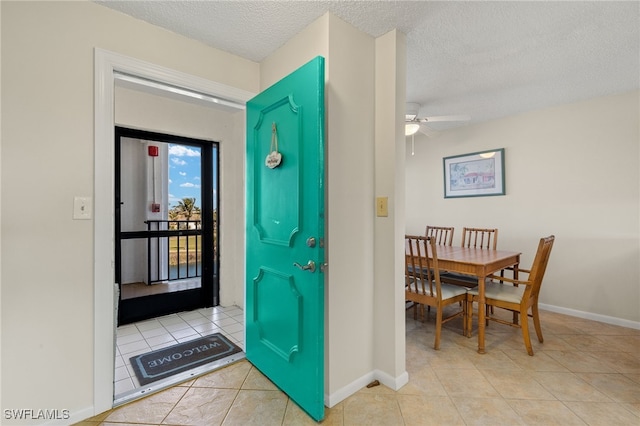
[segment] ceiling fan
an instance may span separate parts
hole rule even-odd
[[[405,136],[411,136],[420,131],[427,136],[431,136],[438,132],[431,128],[425,123],[438,122],[451,122],[470,121],[470,115],[450,115],[442,116],[420,117],[419,116],[420,105],[416,103],[406,103],[405,122]]]

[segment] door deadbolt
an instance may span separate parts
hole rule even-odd
[[[315,237],[309,237],[306,241],[306,245],[311,248],[314,248],[316,245],[316,241]]]
[[[310,259],[306,265],[302,265],[296,262],[295,261],[293,265],[302,270],[307,270],[313,273],[316,269],[316,265],[314,261],[311,260]]]

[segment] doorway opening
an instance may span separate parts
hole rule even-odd
[[[218,192],[218,144],[214,142],[128,128],[115,127],[115,212],[115,282],[119,289],[117,322],[119,326],[174,313],[215,306],[219,304],[219,293]]]
[[[124,86],[166,98],[187,100],[191,103],[213,106],[232,112],[244,111],[244,103],[256,94],[239,88],[208,80],[185,73],[106,50],[95,48],[94,63],[95,76],[94,116],[95,120],[94,133],[95,178],[94,183],[94,331],[93,408],[95,413],[100,413],[112,408],[117,403],[114,399],[114,364],[117,368],[115,325],[117,321],[118,286],[114,284],[115,267],[114,214],[114,144],[116,100],[116,86]],[[229,245],[233,252],[234,246],[221,239],[220,244],[227,254]],[[231,141],[236,140],[237,134],[225,136]],[[226,162],[221,154],[220,159],[223,166]],[[234,226],[225,219],[225,226]],[[229,270],[233,276],[234,269],[232,264]],[[234,179],[226,179],[233,186]],[[226,155],[227,160],[234,157]],[[237,201],[232,198],[230,203]]]
[[[114,405],[120,405],[242,358],[242,353],[202,365],[198,364],[178,374],[146,384],[136,375],[133,360],[136,355],[155,352],[164,348],[222,331],[235,344],[240,340],[234,334],[244,329],[242,310],[235,307],[219,308],[219,222],[218,218],[219,146],[216,142],[115,126],[114,197],[114,273],[117,290],[117,335],[114,380]],[[217,327],[225,317],[224,327]]]

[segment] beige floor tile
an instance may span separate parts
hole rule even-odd
[[[239,390],[231,389],[191,388],[171,411],[162,423],[174,425],[220,425],[227,414]]]
[[[524,371],[483,370],[482,373],[495,389],[499,392],[502,397],[507,399],[544,400],[555,400],[555,397],[540,385],[532,376],[532,372]]]
[[[585,381],[617,402],[632,403],[640,403],[640,384],[635,382],[621,374],[582,373],[577,376]]]
[[[527,425],[546,426],[585,425],[583,421],[560,401],[514,400],[507,400],[508,403]]]
[[[480,370],[489,369],[493,370],[497,369],[504,370],[521,370],[523,369],[510,358],[501,350],[495,350],[484,354],[474,354],[470,359],[473,365]]]
[[[424,348],[417,348],[415,344],[408,343],[405,353],[406,363],[406,367],[407,371],[415,370],[430,365],[430,361],[432,357],[431,353],[426,352]],[[408,335],[407,339],[411,338]]]
[[[125,422],[155,424],[160,424],[167,415],[184,395],[188,389],[184,387],[173,387],[132,403],[115,409],[105,420],[107,422]]]
[[[192,386],[197,387],[224,388],[233,389],[240,389],[251,369],[252,365],[246,360],[242,360],[215,371],[200,377],[196,379]]]
[[[635,354],[640,354],[640,334],[638,335],[622,335],[623,337],[616,335],[599,335],[598,338],[605,342],[608,346],[609,350],[615,350],[625,352],[629,352]]]
[[[640,419],[640,403],[622,403],[621,406],[625,407],[625,408]]]
[[[124,422],[126,423],[119,422],[115,423],[109,422],[103,422],[105,423],[100,423],[100,426],[155,426],[155,424],[146,424],[136,423],[132,423]]]
[[[626,377],[632,380],[637,383],[640,383],[640,373],[624,373],[625,377]]]
[[[564,402],[571,401],[611,402],[610,398],[583,380],[573,373],[545,372],[533,372],[532,377],[558,399]]]
[[[587,424],[593,426],[629,425],[636,425],[640,423],[640,419],[618,403],[605,403],[583,402],[565,402],[565,404]]]
[[[299,406],[289,399],[286,410],[284,420],[282,424],[284,426],[310,426],[317,425],[317,422],[302,410]],[[322,426],[341,426],[344,424],[343,415],[343,410],[342,405],[331,408],[325,407],[325,416],[322,422]]]
[[[572,352],[550,351],[545,353],[572,372],[584,372],[607,373],[615,373],[615,370],[602,361],[602,353],[600,352],[592,354],[588,352]]]
[[[558,337],[571,346],[567,349],[560,349],[558,350],[575,351],[588,351],[592,352],[599,351],[610,351],[612,347],[598,336],[581,334],[579,335],[559,335]],[[545,350],[547,349],[545,341]]]
[[[453,398],[494,398],[499,397],[499,393],[495,389],[483,375],[477,369],[469,369],[467,370],[434,370],[440,382],[449,396]]]
[[[89,424],[101,423],[102,422],[115,410],[109,410],[92,417],[85,420],[86,422],[90,422]],[[74,425],[82,425],[83,423],[81,422],[76,424]]]
[[[614,325],[595,321],[584,320],[584,321],[575,323],[576,327],[587,334],[594,335],[630,336],[640,336],[640,330],[624,327]]]
[[[265,376],[256,368],[252,366],[241,388],[243,389],[262,390],[278,390],[278,388]]]
[[[524,370],[537,371],[562,372],[569,372],[569,370],[551,357],[546,353],[542,351],[537,351],[533,356],[529,356],[525,350],[505,350],[504,352],[510,359]]]
[[[466,425],[492,426],[503,425],[513,426],[514,425],[523,425],[524,423],[520,417],[503,398],[452,398],[454,404],[460,413]]]
[[[638,354],[625,352],[605,352],[598,358],[609,367],[617,372],[627,374],[640,374],[640,351]]]
[[[412,394],[415,395],[438,396],[448,396],[443,386],[431,367],[424,367],[416,371],[409,373],[409,382],[398,391],[399,394],[406,395]]]
[[[288,399],[286,395],[280,391],[260,390],[240,390],[236,399],[232,405],[227,416],[222,424],[230,426],[242,426],[253,425],[262,426],[281,425],[283,421]]]
[[[538,351],[577,351],[576,347],[572,345],[573,339],[577,337],[576,335],[560,335],[548,333],[543,329],[544,343],[539,344]]]
[[[451,350],[441,350],[431,359],[430,364],[434,371],[446,369],[460,370],[461,369],[475,369],[475,366],[471,358],[475,358],[478,354],[472,351],[465,352],[458,347]]]
[[[404,425],[397,399],[395,395],[385,395],[356,393],[344,401],[343,408],[344,426],[354,425],[387,426]]]
[[[436,397],[432,396],[414,395],[399,395],[397,399],[399,404],[402,416],[406,425],[463,425],[465,424],[457,409],[448,396],[444,396]]]
[[[574,326],[569,322],[566,321],[566,317],[559,320],[553,321],[548,318],[545,314],[541,315],[541,324],[543,335],[546,339],[546,334],[561,335],[584,335],[585,333],[579,328]]]

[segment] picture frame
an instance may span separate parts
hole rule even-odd
[[[504,169],[505,163],[504,148],[500,148],[472,153],[447,157],[443,157],[444,181],[444,198],[476,197],[505,195],[505,176]]]

